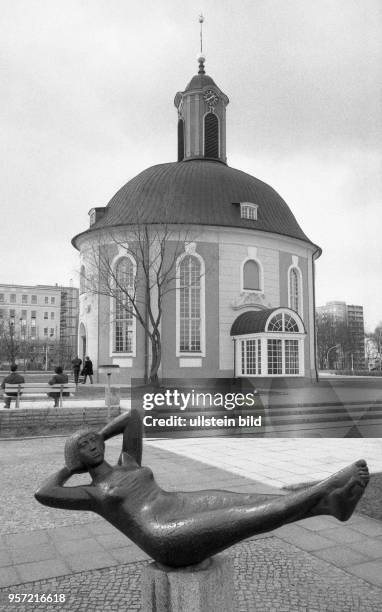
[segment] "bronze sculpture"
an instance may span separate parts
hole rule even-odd
[[[142,446],[142,425],[139,413],[133,410],[130,415],[121,415],[98,432],[83,430],[75,433],[67,440],[65,450],[66,466],[50,477],[34,495],[40,503],[57,508],[92,511],[98,513],[128,537],[156,561],[169,567],[181,567],[196,564],[213,555],[248,537],[275,529],[279,526],[305,518],[328,513],[342,521],[350,518],[370,478],[365,460],[360,460],[321,482],[303,490],[262,503],[253,495],[226,491],[166,492],[157,484],[150,468],[141,466]],[[123,443],[118,465],[113,467],[104,460],[104,440],[123,432]],[[93,483],[84,486],[64,487],[64,483],[74,474],[88,471]]]

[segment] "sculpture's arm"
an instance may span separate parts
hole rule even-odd
[[[123,413],[104,426],[98,433],[102,436],[105,441],[111,438],[124,432],[125,428],[129,425],[130,413]]]
[[[138,465],[141,465],[142,455],[142,440],[143,432],[141,416],[137,410],[132,409],[131,412],[120,415],[101,429],[99,433],[106,440],[116,435],[123,433],[123,438],[122,451],[127,453],[134,458]],[[121,457],[119,462],[121,462]]]
[[[36,492],[35,495],[36,500],[45,505],[57,508],[79,510],[94,510],[94,501],[88,490],[88,486],[64,487],[64,484],[74,473],[66,467],[60,470],[48,478]]]

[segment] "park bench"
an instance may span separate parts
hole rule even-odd
[[[17,393],[16,402],[16,408],[19,408],[21,395],[24,399],[26,396],[45,395],[54,392],[59,392],[59,407],[62,407],[62,401],[65,393],[74,394],[76,390],[76,386],[75,383],[61,383],[50,385],[47,383],[21,383],[13,384],[5,383],[4,396],[10,393]]]

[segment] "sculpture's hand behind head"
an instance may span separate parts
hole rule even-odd
[[[65,446],[65,461],[68,468],[71,472],[76,473],[86,472],[89,468],[93,468],[101,464],[104,460],[104,449],[105,449],[103,437],[95,431],[88,429],[82,429],[72,434],[67,440]]]

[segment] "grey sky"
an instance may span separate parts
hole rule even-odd
[[[2,220],[0,226],[1,282],[25,284],[77,282],[77,255],[69,240],[88,226],[87,212],[93,206],[104,206],[121,185],[148,166],[176,159],[176,112],[172,102],[176,92],[183,89],[197,69],[196,56],[199,50],[198,12],[205,14],[204,35],[207,71],[230,99],[227,116],[227,162],[269,183],[285,198],[306,234],[324,250],[317,264],[317,304],[337,298],[364,306],[368,329],[382,319],[381,180],[381,131],[382,3],[378,0],[202,0],[199,6],[192,2],[141,0],[2,0],[0,25],[2,90],[0,121],[2,154],[1,177]]]

